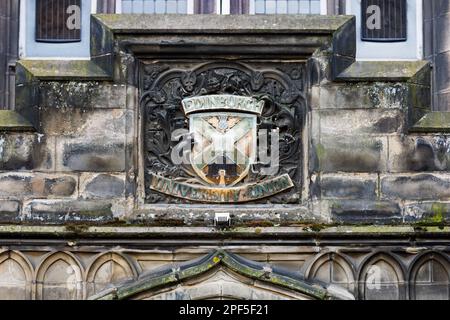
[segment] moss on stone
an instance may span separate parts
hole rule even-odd
[[[433,218],[432,216],[432,221],[436,223],[443,223],[445,222],[444,215],[445,209],[446,211],[445,205],[444,205],[441,203],[434,203],[431,208],[431,209],[434,214]]]
[[[35,130],[31,123],[29,122],[17,112],[9,110],[0,110],[0,131],[33,131]]]
[[[109,75],[92,61],[88,60],[21,60],[17,63],[28,71],[34,78],[41,80],[111,80],[111,76]]]
[[[319,160],[320,161],[325,157],[326,153],[325,147],[321,144],[319,142],[316,146],[316,153],[317,157]]]
[[[414,125],[411,129],[411,131],[416,132],[438,132],[442,133],[446,132],[450,132],[450,112],[429,112]]]
[[[400,81],[404,82],[409,81],[415,77],[424,68],[428,66],[428,62],[424,61],[358,61],[353,64],[338,76],[338,80],[351,81],[368,81],[372,82],[381,81]]]

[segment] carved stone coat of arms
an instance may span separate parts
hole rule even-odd
[[[304,85],[302,75],[304,71],[301,65],[287,73],[277,70],[255,71],[242,64],[229,65],[205,64],[192,70],[184,71],[156,66],[145,66],[144,93],[141,98],[146,114],[146,180],[147,202],[152,203],[164,202],[171,203],[185,202],[200,203],[226,204],[268,201],[286,203],[298,202],[301,183],[301,165],[302,151],[300,139],[305,101],[302,92]]]

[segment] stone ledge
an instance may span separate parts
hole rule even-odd
[[[311,15],[236,15],[213,15],[213,19],[210,15],[163,15],[129,14],[113,15],[115,14],[97,14],[92,17],[97,20],[114,33],[119,34],[139,33],[184,34],[190,33],[209,34],[222,34],[224,31],[229,34],[238,33],[248,34],[263,33],[274,33],[278,34],[283,33],[332,33],[337,30],[350,21],[355,18],[351,16],[335,16]],[[176,20],[176,24],[172,23]]]
[[[39,80],[44,80],[48,81],[53,80],[81,80],[79,81],[87,80],[91,81],[96,80],[111,80],[111,77],[95,63],[89,60],[21,60],[17,63],[28,71],[30,75]]]
[[[226,230],[219,230],[214,228],[200,227],[149,227],[127,226],[80,226],[79,229],[69,226],[0,225],[0,232],[1,238],[15,237],[28,238],[36,236],[41,238],[52,237],[61,239],[75,235],[81,236],[85,238],[126,239],[155,239],[161,243],[168,242],[172,239],[178,243],[180,238],[190,239],[185,243],[189,245],[191,240],[200,242],[205,239],[212,239],[219,242],[233,236],[237,238],[229,244],[238,242],[238,240],[253,239],[268,239],[273,238],[278,244],[281,239],[299,241],[303,238],[314,239],[310,237],[320,236],[323,241],[329,236],[333,239],[337,237],[348,238],[354,243],[355,237],[368,238],[386,236],[405,237],[407,242],[413,236],[421,236],[422,238],[439,236],[447,239],[450,235],[450,226],[434,226],[417,228],[413,225],[395,226],[343,226],[327,227],[315,231],[307,227],[283,227],[241,228]]]
[[[27,222],[49,224],[78,223],[97,223],[101,224],[115,222],[113,215],[111,203],[106,201],[88,201],[66,200],[34,200],[28,205],[30,213],[25,216],[25,221]]]
[[[434,225],[441,226],[446,225],[450,223],[450,203],[446,202],[419,202],[405,205],[405,221],[409,223],[413,223],[427,225]]]
[[[166,56],[183,52],[183,56],[214,55],[218,56],[233,55],[270,58],[293,57],[297,59],[308,59],[319,52],[324,53],[320,58],[332,63],[331,68],[325,70],[324,76],[333,79],[346,68],[354,62],[356,50],[355,35],[355,16],[292,15],[228,15],[211,17],[207,15],[147,15],[92,15],[91,59],[113,75],[116,82],[129,83],[130,77],[124,73],[123,65],[131,61],[131,56]]]
[[[357,61],[344,71],[337,77],[338,80],[364,82],[362,81],[373,82],[380,81],[384,82],[389,81],[396,82],[394,81],[403,82],[410,81],[424,68],[429,65],[427,61]]]
[[[13,132],[32,132],[36,130],[29,121],[28,121],[18,113],[16,111],[8,110],[0,110],[0,132],[6,132],[4,131]]]
[[[332,220],[338,223],[347,224],[374,225],[393,225],[401,223],[403,219],[402,213],[399,205],[393,202],[383,201],[373,201],[351,200],[343,200],[339,201],[334,201],[331,207]]]
[[[423,117],[414,125],[410,129],[411,132],[436,133],[450,133],[450,112],[429,112]]]

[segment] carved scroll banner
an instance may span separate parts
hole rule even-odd
[[[208,187],[200,185],[195,185],[179,182],[156,175],[151,175],[151,181],[150,188],[155,191],[168,195],[192,201],[198,201],[208,203],[240,203],[249,202],[266,198],[290,189],[295,186],[287,173],[283,175],[260,183],[247,184],[239,187],[225,188],[220,188]]]

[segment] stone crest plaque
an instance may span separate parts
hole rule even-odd
[[[141,99],[146,117],[145,125],[146,135],[146,190],[148,203],[205,203],[226,204],[256,202],[287,203],[299,203],[302,180],[302,159],[301,136],[306,105],[304,95],[304,65],[298,64],[286,72],[278,69],[255,70],[241,63],[208,63],[185,70],[165,65],[143,65],[143,86]]]

